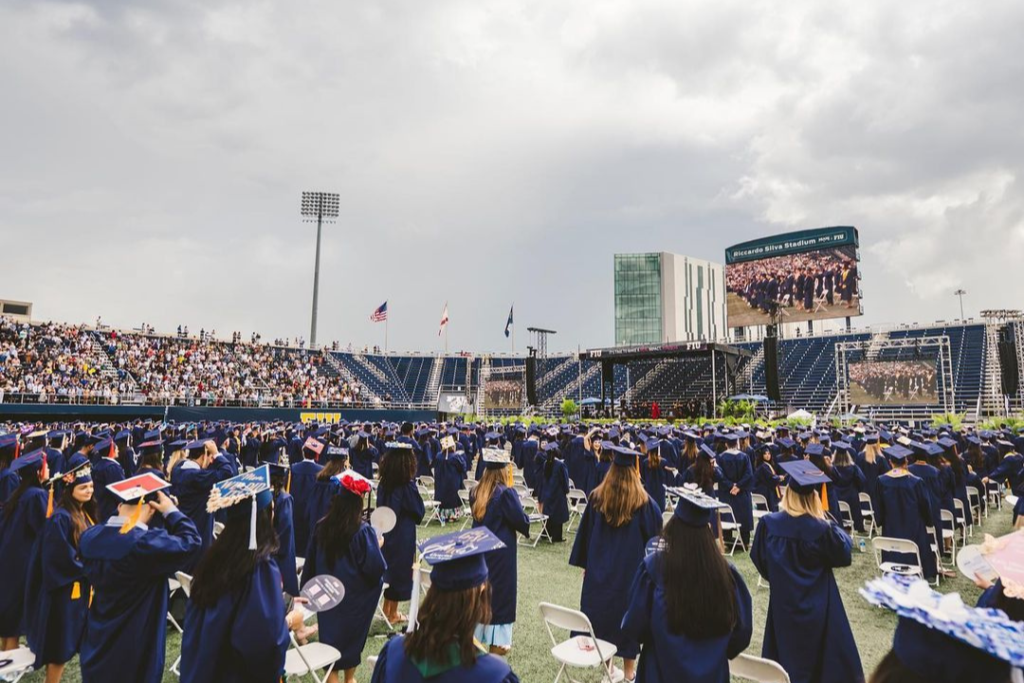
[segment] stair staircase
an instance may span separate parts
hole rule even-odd
[[[440,384],[445,361],[444,356],[440,356],[434,359],[428,380],[425,393],[426,403],[436,405],[439,399],[440,388]]]
[[[320,351],[328,364],[334,369],[342,380],[350,386],[360,385],[360,399],[375,404],[381,402],[381,397],[369,387],[359,381],[333,354],[327,351]]]

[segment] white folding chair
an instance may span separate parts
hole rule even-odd
[[[567,500],[570,512],[570,516],[567,527],[566,532],[573,533],[573,521],[579,522],[587,505],[587,496],[582,490],[575,489],[569,491],[567,495]]]
[[[546,524],[549,516],[536,511],[527,515],[531,526],[531,534],[533,538],[532,542],[522,537],[517,540],[517,544],[536,548],[541,538],[546,538],[549,543],[554,543],[547,529]],[[541,525],[539,533],[533,535],[533,528],[537,524]]]
[[[854,521],[852,515],[852,510],[848,502],[842,500],[838,501],[841,521],[841,524],[844,529],[848,529],[852,536],[854,529]]]
[[[315,642],[304,645],[299,645],[292,631],[290,637],[292,647],[286,652],[285,671],[286,681],[294,678],[301,679],[308,674],[318,683],[325,683],[341,654],[336,648],[321,642]]]
[[[183,572],[179,571],[175,573],[175,578],[168,581],[173,581],[184,594],[186,598],[190,598],[192,576]],[[180,676],[180,669],[181,657],[180,654],[170,668],[170,671]],[[167,616],[177,625],[169,615]]]
[[[551,654],[561,666],[553,682],[558,683],[567,668],[596,669],[601,671],[602,681],[613,682],[613,668],[612,659],[617,653],[616,645],[596,638],[589,618],[583,612],[543,602],[538,606],[552,642]],[[560,642],[557,638],[552,627],[571,632],[582,633],[586,635],[572,637]]]
[[[524,484],[515,484],[512,488],[516,491],[520,498],[523,498],[532,496],[532,490]]]
[[[35,656],[28,647],[21,646],[15,649],[6,651],[0,651],[0,661],[5,661],[4,665],[0,665],[0,680],[9,681],[13,683],[17,683],[26,675],[32,672]]]
[[[730,676],[759,683],[790,683],[790,677],[783,667],[774,661],[745,654],[741,654],[729,662]]]
[[[301,579],[302,572],[304,568],[305,558],[296,556],[295,560],[296,564],[296,569],[297,577]]]
[[[168,582],[169,587],[168,602],[181,588],[180,583],[175,579],[169,577]],[[184,631],[173,616],[169,610],[166,615],[166,619],[180,634]]]
[[[432,491],[435,486],[435,481],[433,476],[423,475],[419,476],[417,481],[428,489]]]
[[[741,526],[736,519],[732,507],[725,503],[721,503],[720,512],[720,523],[723,534],[728,531],[733,532],[733,542],[728,554],[732,556],[738,544],[745,552],[749,551],[742,539]]]
[[[861,511],[861,516],[864,521],[867,534],[869,538],[874,534],[876,526],[875,517],[872,500],[869,494],[862,492],[858,494]]]
[[[395,631],[396,626],[391,624],[390,620],[387,617],[383,610],[384,594],[388,587],[388,583],[383,583],[381,594],[379,598],[376,612],[373,619],[384,621],[383,622],[387,629],[391,632]]]
[[[968,499],[972,512],[972,514],[976,524],[980,524],[982,517],[982,510],[980,492],[976,487],[968,486],[966,489]],[[970,533],[973,535],[973,525]],[[985,515],[987,518],[987,509]]]
[[[884,574],[898,574],[904,576],[919,576],[923,578],[923,570],[920,555],[920,550],[915,542],[905,539],[878,536],[871,539],[877,567]],[[911,564],[883,561],[882,552],[891,552],[914,555],[915,563]]]
[[[950,542],[951,554],[953,563],[955,564],[957,543],[956,534],[957,521],[953,513],[943,509],[940,514],[942,545],[942,553],[945,553],[945,542],[948,538]]]
[[[767,499],[764,495],[752,492],[751,497],[753,509],[753,516],[755,524],[756,525],[760,518],[772,513]]]
[[[472,511],[470,500],[470,491],[466,490],[460,490],[459,493],[460,500],[462,504],[464,519],[461,530],[465,530],[473,522]]]
[[[440,515],[440,502],[432,499],[433,493],[429,491],[420,483],[417,487],[424,504],[426,513],[420,526],[427,526],[431,521],[436,520],[440,523],[443,528],[445,524]]]
[[[532,512],[539,513],[538,501],[530,495],[520,496],[520,501],[523,508],[529,515]]]
[[[986,493],[989,499],[989,508],[994,504],[997,510],[1002,510],[1002,502],[1001,487],[998,481],[989,481],[986,485]]]
[[[954,498],[953,502],[954,508],[954,514],[956,525],[960,528],[961,534],[961,546],[965,546],[968,535],[973,536],[973,524],[969,527],[966,521],[966,513],[964,503],[959,498]]]

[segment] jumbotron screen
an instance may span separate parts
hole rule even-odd
[[[936,404],[940,403],[937,387],[937,359],[924,359],[885,361],[863,361],[850,363],[848,367],[850,402],[857,405],[893,405]]]
[[[524,389],[522,380],[512,379],[487,379],[484,386],[484,408],[490,410],[521,410]]]
[[[859,238],[855,227],[841,226],[788,233],[743,243],[727,249],[725,270],[728,326],[735,328],[772,324],[773,315],[777,314],[780,322],[799,322],[858,316],[862,314],[859,278]]]

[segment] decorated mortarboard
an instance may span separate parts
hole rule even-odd
[[[412,444],[407,442],[397,441],[390,441],[385,444],[385,448],[389,451],[411,451],[415,449]]]
[[[169,483],[151,473],[144,473],[124,480],[107,485],[107,490],[123,503],[136,505],[135,512],[125,521],[120,530],[120,534],[126,534],[137,525],[140,517],[142,505],[148,501],[156,500],[158,492],[169,487]]]
[[[485,447],[482,451],[481,457],[485,468],[490,469],[505,469],[511,461],[510,454],[503,449],[489,447]]]
[[[163,441],[158,439],[142,442],[138,447],[140,452],[162,450],[163,446]]]
[[[270,467],[265,464],[256,469],[214,484],[211,489],[206,508],[208,513],[213,513],[226,508],[228,520],[249,515],[250,521],[249,550],[256,550],[256,521],[257,510],[269,507],[274,499],[270,479]]]
[[[1003,683],[1010,680],[1011,668],[1024,668],[1024,622],[1011,621],[1002,610],[964,606],[959,593],[941,594],[932,590],[924,580],[892,575],[870,580],[859,592],[870,604],[894,611],[899,618],[893,642],[893,652],[903,666],[930,683]]]
[[[344,447],[330,445],[332,446],[327,446],[325,450],[327,459],[336,461],[348,459],[349,454],[349,449]]]
[[[324,443],[313,437],[307,438],[303,444],[303,449],[311,452],[319,456],[323,451],[325,447]]]
[[[706,527],[710,524],[715,511],[723,507],[723,504],[713,497],[708,496],[698,489],[684,487],[668,489],[677,496],[677,502],[672,516],[688,526],[697,527]]]
[[[787,485],[798,493],[804,494],[817,491],[821,485],[831,483],[831,479],[821,470],[811,462],[806,460],[797,460],[778,464],[789,476]]]
[[[353,470],[345,470],[334,476],[331,479],[332,484],[336,487],[336,494],[346,493],[361,497],[373,490],[373,482]]]
[[[806,455],[818,456],[823,455],[824,451],[824,446],[819,443],[817,444],[810,444],[805,447],[804,451]]]
[[[51,479],[51,483],[60,480],[65,484],[71,486],[76,486],[92,482],[92,472],[91,463],[84,459],[77,462],[73,467],[69,467],[67,471],[63,473],[58,473]]]
[[[431,565],[431,588],[444,592],[456,592],[480,586],[487,580],[488,572],[485,560],[485,553],[506,548],[505,544],[492,532],[487,527],[479,527],[427,539],[419,545],[422,559]]]
[[[452,450],[456,448],[456,442],[453,436],[449,435],[445,435],[440,441],[441,448],[444,450]]]
[[[912,453],[910,449],[902,445],[897,444],[884,448],[882,452],[885,456],[891,460],[898,462],[906,460]]]

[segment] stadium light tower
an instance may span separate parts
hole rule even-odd
[[[954,295],[959,297],[961,314],[961,322],[964,318],[963,297],[968,293],[964,289],[960,288],[955,291]]]
[[[322,225],[325,221],[330,223],[339,216],[340,195],[336,193],[322,192],[303,192],[301,200],[301,214],[307,222],[317,221],[317,231],[314,280],[310,338],[310,349],[316,348],[318,300]]]

